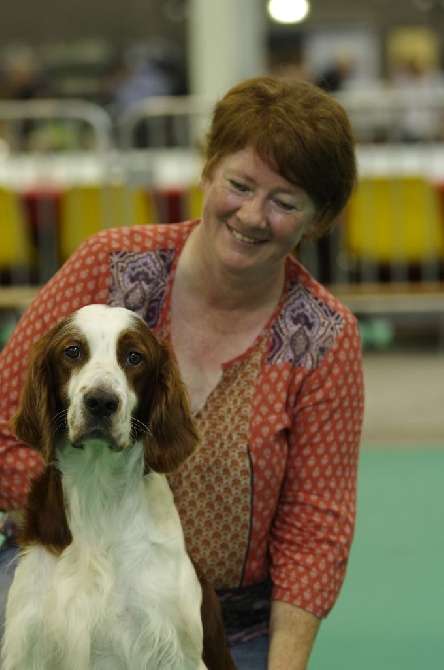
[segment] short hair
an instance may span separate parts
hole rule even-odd
[[[215,106],[211,125],[206,138],[205,161],[202,173],[204,178],[210,178],[215,167],[224,157],[248,147],[253,148],[262,159],[288,181],[303,188],[312,199],[318,211],[318,219],[314,236],[319,236],[329,230],[349,199],[357,180],[357,173],[354,138],[348,117],[343,107],[330,95],[311,83],[268,76],[261,76],[243,81],[231,88]]]

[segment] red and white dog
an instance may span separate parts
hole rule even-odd
[[[33,484],[27,505],[21,539],[23,551],[8,598],[1,668],[7,670],[191,670],[235,667],[227,650],[217,600],[207,584],[202,587],[186,551],[181,525],[165,475],[178,468],[194,451],[198,440],[189,411],[186,392],[168,348],[159,342],[141,319],[128,310],[92,304],[65,318],[35,345],[18,412],[12,421],[17,438],[40,450],[47,467]]]

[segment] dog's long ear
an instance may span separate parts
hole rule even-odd
[[[40,451],[46,465],[52,458],[55,428],[51,423],[57,411],[57,400],[59,393],[54,384],[53,374],[51,368],[51,362],[53,347],[62,326],[58,324],[32,346],[29,364],[17,412],[11,419],[11,425],[15,435],[19,440]]]
[[[151,413],[149,421],[150,434],[147,434],[145,444],[145,471],[153,470],[159,473],[170,473],[178,469],[193,452],[197,446],[199,439],[190,411],[187,390],[182,380],[176,363],[166,344],[160,344],[160,354],[159,369],[156,381],[152,389],[153,397],[151,405]]]

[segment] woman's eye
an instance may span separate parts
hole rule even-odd
[[[280,200],[275,200],[274,202],[278,207],[286,212],[292,212],[297,210],[297,206],[293,203],[287,202]]]
[[[64,349],[64,352],[65,356],[73,360],[77,360],[80,359],[81,355],[81,351],[79,347],[75,345],[70,345]]]
[[[229,181],[232,187],[236,190],[243,193],[248,191],[250,189],[247,185],[232,179],[229,180]]]
[[[136,366],[140,364],[143,359],[142,355],[138,352],[134,351],[132,351],[128,353],[127,358],[128,363],[132,366]]]

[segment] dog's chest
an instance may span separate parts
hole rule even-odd
[[[155,667],[164,670],[197,669],[201,653],[200,589],[188,559],[172,560],[168,550],[159,552],[141,544],[140,553],[127,549],[127,560],[123,561],[119,549],[105,554],[92,552],[87,555],[84,547],[78,547],[74,541],[57,560],[42,550],[31,550],[24,559],[21,569],[27,573],[27,579],[37,585],[29,606],[37,609],[35,618],[45,622],[40,629],[37,647],[41,646],[54,662],[43,667],[71,670],[82,668],[90,670],[129,670]],[[72,659],[77,659],[73,666]]]
[[[89,508],[74,486],[66,492],[73,540],[57,559],[52,558],[42,571],[38,566],[42,612],[48,648],[59,649],[63,657],[81,659],[74,668],[117,670],[154,667],[167,670],[197,669],[201,653],[200,586],[185,550],[181,526],[169,487],[163,476],[149,475],[142,487],[137,486],[117,504],[94,509]]]

